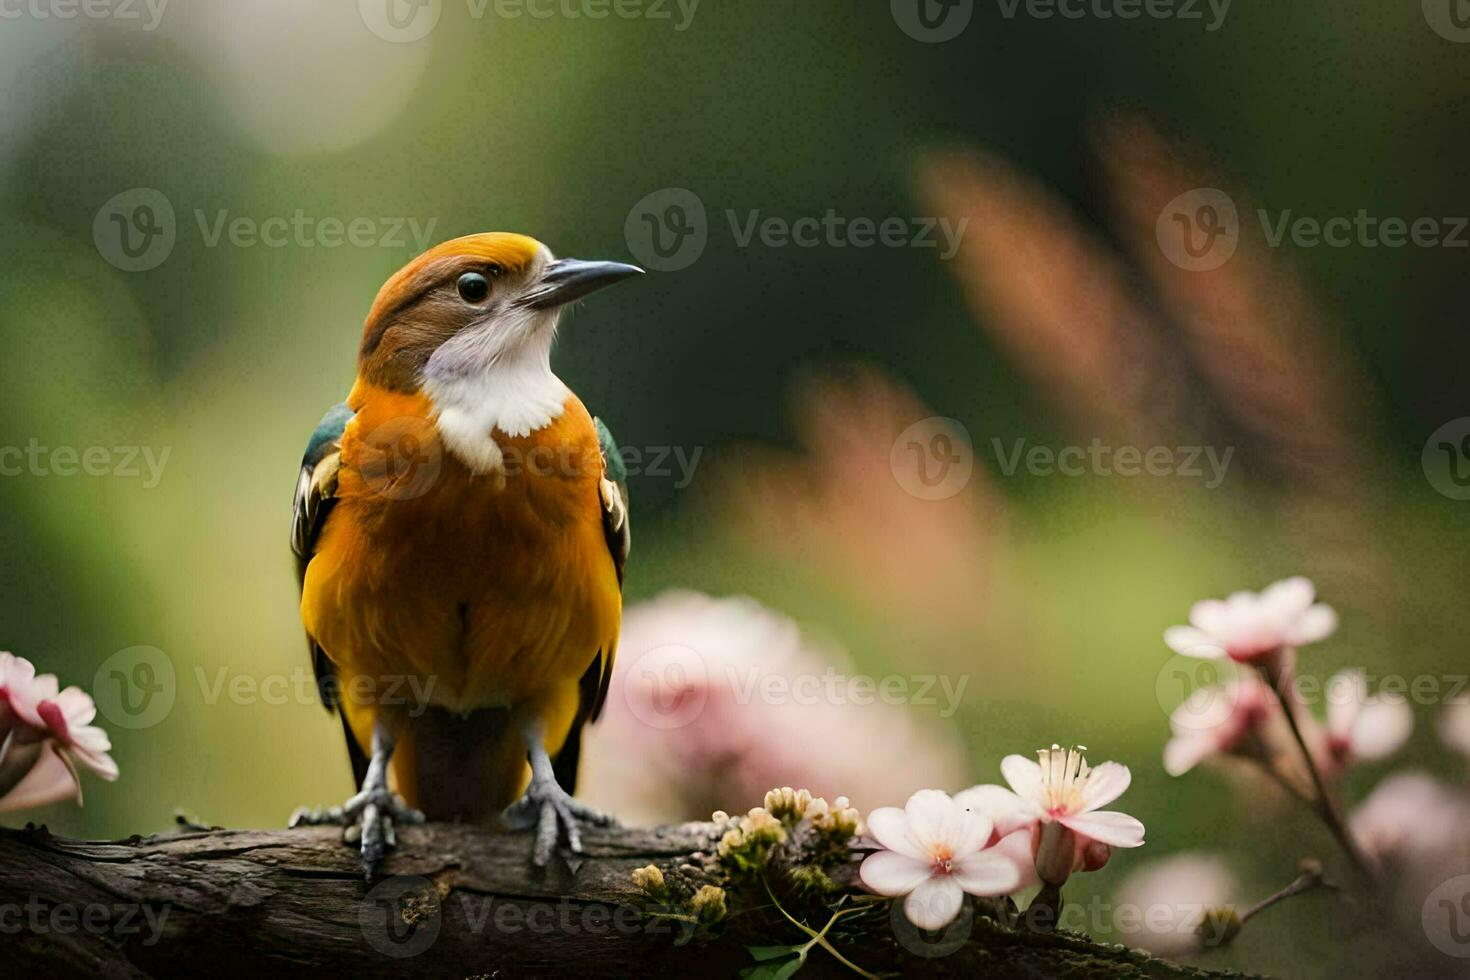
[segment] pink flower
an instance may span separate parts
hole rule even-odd
[[[1448,746],[1470,757],[1470,701],[1454,701],[1447,705],[1441,714],[1438,723],[1438,733],[1442,741]]]
[[[1190,613],[1190,626],[1171,626],[1164,634],[1165,643],[1178,654],[1207,659],[1229,658],[1242,663],[1257,663],[1284,649],[1293,648],[1324,639],[1336,631],[1338,618],[1330,606],[1314,602],[1315,594],[1312,582],[1302,577],[1294,577],[1273,584],[1259,594],[1246,591],[1236,592],[1224,600],[1205,600],[1195,604]]]
[[[1164,766],[1169,775],[1180,776],[1213,754],[1250,753],[1254,747],[1252,737],[1259,734],[1273,715],[1277,701],[1275,694],[1254,672],[1242,672],[1239,677],[1225,684],[1198,688],[1175,709],[1169,720],[1173,734],[1164,749]]]
[[[871,890],[889,897],[905,896],[904,911],[911,922],[923,929],[941,929],[959,914],[965,894],[985,896],[1005,895],[1019,888],[1022,876],[1011,853],[989,848],[993,830],[992,822],[982,814],[966,808],[940,790],[922,790],[911,795],[904,809],[886,807],[875,810],[867,817],[868,833],[885,849],[867,856],[860,869],[860,877]]]
[[[8,653],[0,653],[0,812],[41,806],[72,796],[81,802],[81,786],[74,762],[79,762],[105,779],[114,780],[119,771],[108,753],[111,744],[104,730],[90,724],[97,711],[91,697],[75,686],[59,692],[55,675],[37,675],[31,662]]]
[[[1470,850],[1470,800],[1461,792],[1449,789],[1424,772],[1396,772],[1383,780],[1352,814],[1349,821],[1350,830],[1367,854],[1380,863],[1402,869],[1418,867],[1433,874],[1445,872],[1446,858],[1457,854],[1461,861]]]
[[[1220,858],[1199,853],[1185,852],[1147,865],[1130,874],[1118,888],[1114,904],[1120,911],[1126,908],[1135,914],[1118,917],[1118,927],[1128,945],[1144,948],[1159,956],[1179,957],[1200,951],[1202,947],[1220,945],[1224,940],[1225,920],[1205,922],[1206,909],[1231,908],[1239,889],[1236,878]]]
[[[1011,789],[990,785],[976,786],[959,794],[958,802],[989,818],[996,833],[1007,840],[1018,831],[1028,831],[1036,875],[1049,884],[1062,884],[1074,870],[1095,870],[1107,863],[1111,847],[1137,847],[1144,843],[1144,826],[1126,813],[1098,810],[1119,797],[1131,783],[1131,770],[1117,762],[1106,762],[1094,769],[1088,767],[1080,747],[1066,750],[1056,746],[1039,751],[1039,764],[1019,755],[1006,756],[1000,768]]]
[[[581,793],[630,824],[706,819],[715,808],[742,813],[774,786],[802,786],[828,799],[845,794],[862,811],[909,795],[916,785],[953,785],[965,779],[964,752],[956,731],[883,694],[876,680],[851,667],[841,650],[818,642],[795,621],[746,597],[717,597],[677,589],[626,609],[616,667],[603,718],[584,737]]]
[[[1393,753],[1408,739],[1413,727],[1412,709],[1403,698],[1384,695],[1368,696],[1364,671],[1355,669],[1339,672],[1328,683],[1327,725],[1322,741],[1326,756],[1326,769],[1337,773],[1356,761],[1381,759]]]

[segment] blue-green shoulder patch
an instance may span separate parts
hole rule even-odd
[[[607,477],[615,483],[625,483],[628,475],[625,462],[622,458],[617,444],[611,432],[600,418],[594,417],[594,425],[596,429],[607,472]]]
[[[314,466],[329,452],[336,448],[347,425],[356,413],[344,403],[340,403],[328,410],[310,437],[303,460],[303,465]]]

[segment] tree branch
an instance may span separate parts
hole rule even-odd
[[[632,884],[632,871],[654,862],[677,893],[711,881],[703,857],[712,848],[713,825],[698,824],[652,829],[588,829],[584,858],[539,872],[530,865],[529,838],[443,824],[402,830],[377,882],[363,884],[356,855],[332,827],[285,830],[194,830],[115,842],[85,842],[53,837],[46,829],[0,830],[0,928],[9,965],[19,959],[31,976],[90,975],[133,978],[192,971],[210,977],[259,976],[263,971],[365,976],[438,975],[733,975],[754,962],[738,932],[739,907],[734,907],[724,935],[694,937],[680,917],[660,915]],[[905,946],[883,908],[849,918],[863,924],[839,943],[843,954],[870,971],[935,976],[1170,978],[1216,976],[1066,933],[1045,936],[1018,932],[976,917],[967,941],[942,959],[917,956]],[[815,950],[800,976],[839,975],[843,970],[825,951]],[[801,938],[771,935],[769,944]]]

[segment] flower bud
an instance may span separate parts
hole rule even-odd
[[[1098,870],[1105,866],[1111,857],[1111,847],[1098,841],[1088,841],[1082,849],[1079,859],[1079,870],[1089,872]]]
[[[1077,841],[1074,833],[1062,824],[1055,822],[1040,823],[1033,833],[1033,855],[1038,876],[1044,883],[1055,886],[1063,885],[1071,874],[1077,859]]]
[[[665,879],[661,871],[656,865],[651,864],[632,871],[632,878],[633,884],[650,897],[658,900],[667,896],[667,887]]]
[[[698,920],[704,924],[712,924],[724,918],[727,912],[726,893],[722,888],[712,885],[704,885],[692,896],[691,907]]]

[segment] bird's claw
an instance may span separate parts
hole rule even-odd
[[[507,808],[503,816],[506,825],[513,830],[537,829],[533,846],[533,863],[538,867],[547,866],[560,834],[564,828],[569,849],[576,854],[582,853],[579,820],[598,826],[613,826],[616,822],[614,818],[578,801],[564,790],[553,779],[532,783],[522,798]]]
[[[375,870],[386,852],[396,846],[396,825],[412,825],[425,823],[424,813],[410,807],[398,796],[384,787],[363,790],[340,806],[297,809],[290,818],[289,827],[336,824],[344,825],[344,842],[359,847],[365,879],[371,881]]]

